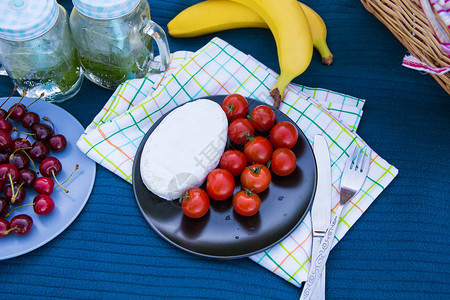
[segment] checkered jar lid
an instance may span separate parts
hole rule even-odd
[[[111,19],[118,18],[127,14],[134,10],[140,2],[140,0],[72,0],[73,4],[78,11],[82,14],[88,17],[96,19]]]
[[[23,41],[32,39],[40,36],[48,31],[56,23],[59,13],[59,8],[56,0],[0,0],[0,7],[1,16],[0,25],[0,38],[13,41]]]

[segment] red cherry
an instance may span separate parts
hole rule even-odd
[[[5,188],[4,194],[6,199],[10,201],[11,204],[20,204],[25,200],[26,196],[26,191],[23,185],[15,184],[13,186],[9,185]]]
[[[5,216],[8,212],[9,211],[10,205],[9,201],[5,198],[0,196],[0,217],[1,217]]]
[[[31,147],[33,147],[29,150],[29,154],[32,159],[41,161],[42,160],[46,158],[49,155],[50,151],[49,147],[48,146],[45,142],[41,141],[37,141],[33,143]]]
[[[32,127],[35,123],[36,124],[40,123],[40,118],[38,114],[34,112],[27,112],[23,117],[21,121],[21,123],[23,127],[28,129]]]
[[[21,214],[16,216],[12,218],[10,224],[11,228],[15,228],[11,231],[18,235],[25,235],[29,233],[33,225],[33,221],[31,217],[25,214]]]
[[[36,171],[34,171],[30,169],[23,169],[19,171],[19,177],[18,182],[23,184],[26,187],[32,186],[35,181],[37,176],[35,172]]]
[[[7,219],[0,218],[0,238],[5,236],[9,234],[11,226]]]
[[[15,166],[11,164],[3,164],[1,165],[0,166],[0,181],[7,183],[15,182],[18,180],[19,176],[19,171],[16,166]]]
[[[0,131],[0,150],[5,150],[9,149],[12,145],[12,140],[11,136],[8,132],[1,130]]]
[[[50,156],[46,158],[40,163],[39,168],[40,173],[44,176],[50,177],[51,176],[55,176],[61,172],[62,168],[62,166],[59,160],[55,157]]]
[[[31,127],[31,131],[33,134],[35,139],[38,140],[43,141],[47,141],[53,134],[53,130],[49,125],[41,123],[36,123],[38,124],[33,124]]]
[[[12,120],[19,121],[20,121],[27,111],[25,106],[23,104],[19,103],[10,107],[9,111],[7,112],[11,115],[9,116]]]
[[[33,208],[36,214],[41,215],[46,215],[50,214],[53,210],[55,206],[53,199],[49,196],[45,194],[38,194],[33,200]]]
[[[28,168],[28,167],[30,163],[27,155],[21,152],[17,152],[17,153],[11,155],[10,158],[10,164],[12,164],[14,165],[20,170]]]
[[[47,142],[51,150],[55,152],[60,152],[64,150],[66,148],[67,142],[66,138],[62,135],[61,134],[57,134],[57,135],[52,136]]]
[[[9,163],[9,157],[11,153],[8,151],[0,151],[0,164],[4,164]]]
[[[54,182],[52,178],[48,177],[40,177],[36,179],[33,185],[34,190],[39,194],[44,194],[48,195],[52,194],[54,187]]]
[[[6,132],[10,133],[13,127],[11,123],[5,119],[4,118],[0,118],[0,130],[4,130]]]
[[[7,113],[4,109],[0,108],[0,118],[6,119],[5,118],[7,117]]]
[[[14,151],[19,150],[17,149],[22,149],[25,151],[29,152],[29,149],[25,149],[23,148],[27,148],[31,147],[31,144],[27,139],[23,138],[15,138],[17,139],[13,139],[12,142],[11,150]]]

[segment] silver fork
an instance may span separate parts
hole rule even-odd
[[[340,186],[340,201],[329,227],[318,248],[317,259],[312,263],[308,277],[303,289],[300,299],[310,299],[317,284],[321,279],[321,275],[324,270],[326,261],[329,255],[342,209],[345,204],[360,190],[366,178],[370,166],[371,154],[371,149],[367,147],[363,152],[359,147],[355,147],[352,155],[347,159],[342,176]]]

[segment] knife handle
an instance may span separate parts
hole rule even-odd
[[[306,299],[310,299],[313,291],[317,284],[321,279],[321,275],[323,271],[333,243],[334,238],[340,215],[343,205],[340,204],[337,209],[335,214],[331,221],[330,225],[317,250],[317,256],[312,260],[311,267],[300,298],[302,300]]]
[[[318,282],[316,286],[312,291],[311,296],[311,300],[324,300],[325,298],[325,275],[326,265],[324,265],[324,268],[322,272],[321,278]],[[313,239],[313,257],[317,256],[317,250],[323,237],[319,236],[314,236]]]

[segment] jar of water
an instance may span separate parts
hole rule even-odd
[[[59,102],[69,99],[79,91],[83,78],[78,56],[73,43],[68,23],[68,17],[64,8],[57,4],[56,0],[0,0],[0,9],[2,17],[0,24],[0,62],[8,75],[18,87],[18,92],[22,95],[24,88],[28,97],[37,98],[44,92],[43,99],[53,102]]]
[[[74,7],[70,17],[70,25],[78,52],[80,56],[80,61],[86,78],[103,87],[113,89],[126,80],[145,77],[148,73],[157,73],[165,71],[168,67],[170,54],[167,39],[165,33],[161,27],[150,20],[150,10],[147,0],[73,0]],[[158,47],[160,60],[155,59],[153,48],[153,40]]]

